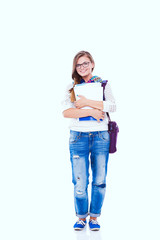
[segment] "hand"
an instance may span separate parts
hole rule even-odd
[[[87,106],[87,98],[83,97],[85,96],[79,95],[78,96],[80,99],[74,102],[75,107],[78,108],[82,108],[86,106]]]
[[[92,117],[94,117],[99,123],[101,118],[103,121],[104,119],[104,112],[103,112],[100,110],[96,109],[92,109],[91,112]]]

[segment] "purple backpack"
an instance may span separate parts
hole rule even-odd
[[[109,153],[115,153],[117,150],[116,146],[117,142],[117,138],[119,130],[119,128],[116,122],[115,121],[111,121],[110,117],[108,112],[106,113],[109,120],[108,125],[108,130],[110,137],[110,146]],[[108,80],[104,80],[102,83],[103,91],[103,99],[105,102],[105,96],[104,92],[106,84],[107,84]]]

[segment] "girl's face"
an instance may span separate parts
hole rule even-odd
[[[83,77],[85,77],[89,75],[91,75],[92,71],[92,70],[94,67],[94,63],[91,63],[90,59],[86,56],[83,56],[79,58],[76,65],[76,70],[79,75]]]

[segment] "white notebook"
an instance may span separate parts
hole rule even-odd
[[[87,98],[88,99],[98,101],[103,101],[103,86],[102,88],[101,83],[97,82],[99,83],[84,83],[75,85],[74,89],[76,100],[80,100],[79,99],[78,95],[81,95]],[[84,118],[79,118],[79,121],[84,121],[97,120],[92,117],[82,117]],[[83,108],[81,109],[89,109],[91,108],[87,106]]]

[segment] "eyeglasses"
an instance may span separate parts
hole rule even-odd
[[[80,69],[82,65],[84,68],[88,67],[90,62],[84,62],[81,64],[76,64],[76,68],[79,69]]]

